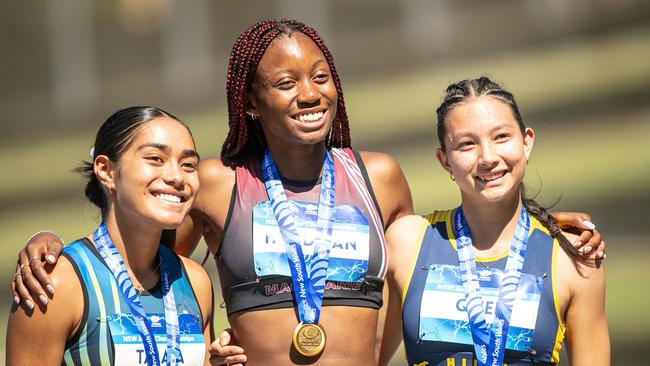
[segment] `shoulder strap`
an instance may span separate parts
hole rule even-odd
[[[379,277],[383,279],[387,270],[388,260],[386,252],[386,243],[384,235],[384,230],[383,221],[379,213],[375,201],[369,191],[362,172],[354,158],[352,150],[348,149],[342,149],[332,148],[331,151],[333,155],[341,164],[344,167],[349,179],[366,208],[370,214],[370,218],[376,231],[381,243],[382,257],[387,259],[382,262],[382,266],[379,271]]]

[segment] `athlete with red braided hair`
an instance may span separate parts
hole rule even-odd
[[[217,264],[231,331],[222,335],[220,344],[214,344],[213,364],[281,365],[298,364],[343,365],[377,365],[378,340],[384,331],[380,314],[387,263],[384,230],[398,218],[413,213],[411,194],[404,176],[397,162],[387,154],[353,151],[341,85],[332,57],[324,42],[313,29],[297,21],[283,19],[262,21],[245,30],[236,41],[231,52],[227,78],[229,131],[220,158],[204,159],[199,166],[201,190],[185,223],[164,241],[177,253],[187,255],[195,249],[200,237],[204,238]],[[311,239],[320,228],[320,206],[325,206],[321,191],[330,187],[326,172],[333,173],[332,191],[334,201],[330,211],[329,230],[332,239],[319,324],[324,332],[314,331],[297,336],[301,307],[296,307],[292,272],[298,267],[287,267],[288,251],[283,229],[279,230],[275,199],[265,182],[270,182],[268,156],[274,165],[295,220],[295,227],[303,242],[297,245],[306,251],[315,243]],[[19,264],[30,268],[14,284],[16,298],[33,302],[27,288],[37,295],[46,296],[41,284],[52,290],[40,259],[56,258],[60,250],[60,240],[45,231],[32,239],[20,255]],[[558,218],[561,223],[581,227],[585,215],[569,214]],[[302,347],[320,338],[328,340],[312,357]],[[585,245],[598,246],[601,237],[588,231],[581,237]],[[231,340],[242,347],[226,346]],[[304,344],[296,346],[296,337],[301,338]]]

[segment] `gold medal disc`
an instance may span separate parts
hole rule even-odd
[[[313,357],[319,355],[323,351],[326,341],[326,335],[324,330],[320,325],[312,323],[304,323],[300,322],[295,328],[292,339],[295,349],[302,355],[308,357]]]

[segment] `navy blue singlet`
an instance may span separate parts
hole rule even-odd
[[[424,295],[428,275],[431,268],[446,268],[459,266],[452,223],[453,211],[448,211],[437,211],[425,217],[428,221],[420,229],[419,249],[411,264],[411,274],[404,289],[402,309],[403,317],[403,332],[408,364],[415,366],[471,366],[476,364],[473,345],[446,341],[454,337],[437,334],[423,334],[422,330],[427,328],[422,326],[428,312],[422,307],[424,297],[429,296],[423,303],[433,304],[445,300],[434,296],[435,292]],[[533,275],[542,284],[532,343],[526,345],[528,352],[506,349],[504,365],[556,365],[559,361],[559,352],[564,337],[565,327],[560,316],[557,301],[554,267],[559,244],[539,221],[531,216],[531,223],[528,246],[522,273]],[[477,258],[477,270],[491,268],[504,269],[507,258],[507,252],[504,256],[493,258]]]

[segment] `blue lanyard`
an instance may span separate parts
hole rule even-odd
[[[467,313],[476,355],[479,366],[501,366],[503,362],[508,329],[526,251],[530,223],[530,219],[522,203],[517,225],[506,264],[504,276],[501,282],[493,323],[488,324],[485,318],[483,302],[480,290],[471,238],[469,233],[468,226],[461,207],[457,208],[454,217],[454,234],[456,238],[458,258],[462,281],[465,292]]]
[[[292,276],[293,290],[296,300],[299,318],[302,323],[318,323],[319,319],[328,267],[330,251],[332,244],[332,222],[331,218],[334,207],[334,188],[335,184],[334,173],[334,164],[330,153],[326,151],[326,156],[324,161],[318,210],[317,231],[313,254],[306,260],[302,251],[301,238],[296,226],[296,220],[291,210],[276,167],[272,158],[271,153],[267,150],[262,161],[262,172],[266,188],[276,220],[285,243],[288,261]]]
[[[102,223],[93,234],[95,247],[112,273],[132,313],[136,319],[136,324],[145,348],[147,366],[159,366],[161,363],[155,339],[151,329],[151,325],[148,319],[122,259],[106,230],[105,223]],[[175,300],[163,257],[159,254],[161,278],[163,290],[163,298],[167,337],[167,365],[176,365],[180,357],[180,332]]]

